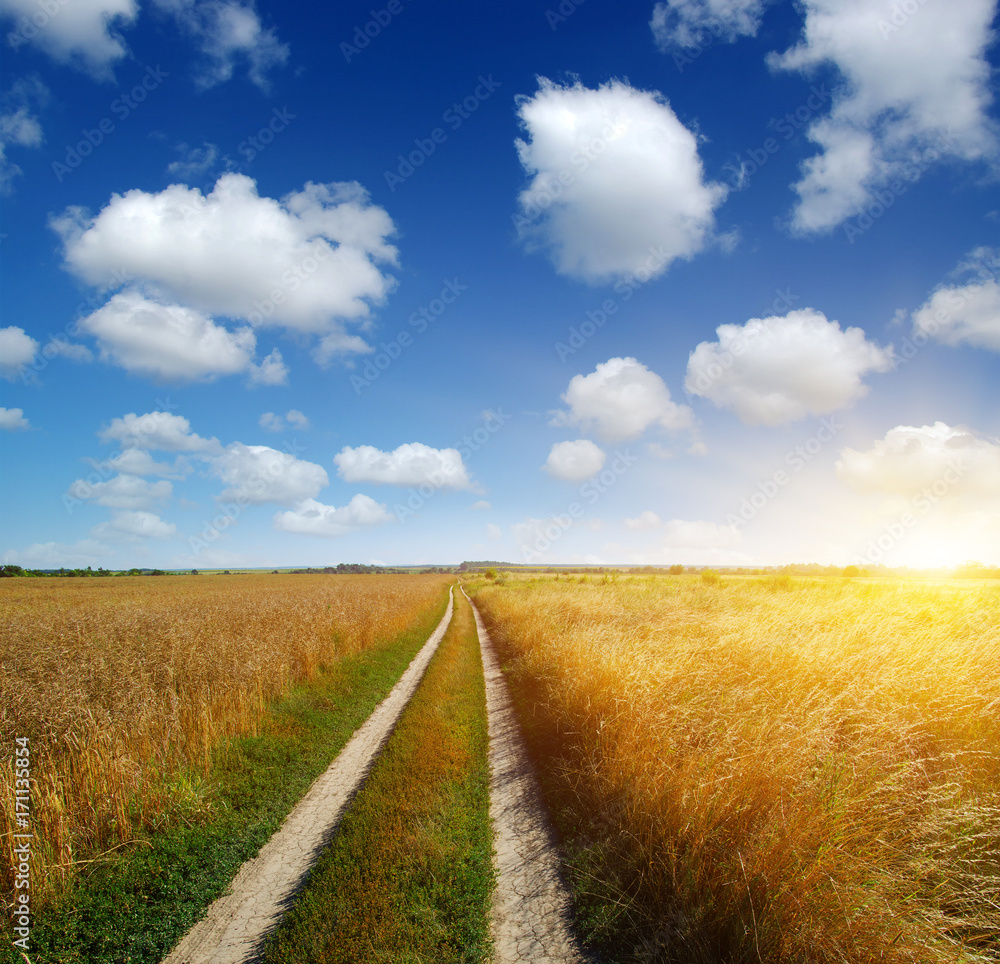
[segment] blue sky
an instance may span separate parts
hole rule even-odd
[[[627,2],[277,4],[242,0],[1,0],[2,316],[0,327],[3,561],[29,566],[180,567],[443,563],[486,557],[519,562],[763,565],[805,561],[925,566],[1000,561],[1000,212],[993,0],[683,0]]]

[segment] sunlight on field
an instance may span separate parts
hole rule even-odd
[[[177,812],[189,814],[200,806],[197,771],[206,772],[212,747],[229,736],[256,732],[267,704],[324,666],[402,633],[440,600],[450,578],[443,576],[260,575],[184,576],[89,579],[8,579],[0,581],[0,681],[5,751],[16,737],[29,737],[32,763],[32,826],[39,845],[32,852],[32,905],[64,886],[81,859],[103,854],[160,825]],[[0,810],[0,829],[6,842],[0,862],[0,883],[11,894],[13,799],[8,793]],[[4,752],[6,767],[14,752]]]
[[[512,670],[511,685],[521,695],[525,727],[549,781],[550,796],[574,857],[574,874],[596,934],[634,934],[638,960],[887,961],[994,960],[1000,924],[1000,588],[996,583],[723,577],[522,580],[484,587],[475,596]]]

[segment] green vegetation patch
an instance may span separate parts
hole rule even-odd
[[[474,962],[489,960],[489,901],[493,884],[492,833],[489,821],[488,739],[482,666],[471,608],[459,593],[451,626],[425,676],[360,794],[342,821],[336,839],[318,863],[296,905],[269,942],[264,958],[267,964],[315,964],[388,964]]]
[[[236,739],[215,751],[207,778],[192,774],[181,777],[196,788],[191,809],[163,830],[117,856],[95,863],[78,877],[67,894],[32,924],[28,956],[33,964],[118,964],[160,961],[212,901],[221,895],[243,862],[255,856],[297,802],[387,694],[444,614],[444,600],[411,631],[389,642],[321,669],[315,680],[292,691],[272,709],[258,736]],[[24,961],[7,940],[0,948],[0,961]]]

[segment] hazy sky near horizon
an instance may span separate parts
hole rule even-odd
[[[1000,213],[995,0],[574,0],[500,3],[379,0],[322,4],[244,0],[0,0],[0,145],[2,312],[0,332],[1,557],[24,567],[183,567],[438,563],[487,558],[523,562],[762,565],[799,561],[927,566],[1000,561]]]

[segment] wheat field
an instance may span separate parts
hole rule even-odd
[[[0,717],[6,785],[13,787],[14,739],[28,737],[31,755],[31,824],[37,843],[32,853],[32,903],[35,909],[62,890],[81,863],[110,853],[170,818],[172,813],[197,811],[201,789],[197,773],[207,773],[212,748],[231,736],[255,733],[268,704],[319,669],[406,631],[441,600],[450,577],[440,575],[360,576],[240,574],[220,576],[0,579]],[[12,894],[14,799],[6,793],[0,808],[0,830],[4,843],[0,865],[0,889]]]
[[[572,860],[573,883],[595,938],[630,935],[635,946],[625,957],[634,961],[887,962],[996,961],[1000,939],[1000,587],[996,582],[759,578],[606,577],[507,580],[481,588],[475,597],[508,665],[524,727]]]

